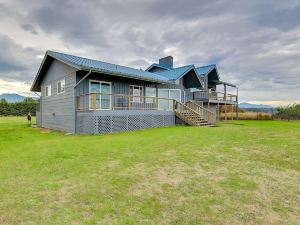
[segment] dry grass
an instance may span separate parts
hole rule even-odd
[[[244,120],[271,120],[273,119],[273,115],[271,113],[259,112],[239,112],[239,119]],[[231,113],[227,113],[227,120],[231,120],[232,116],[231,117]],[[225,115],[223,112],[222,115],[220,115],[223,121],[225,119]],[[236,114],[234,111],[233,116],[234,120],[236,118]]]

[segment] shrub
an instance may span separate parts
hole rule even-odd
[[[293,120],[300,119],[300,104],[292,104],[294,105],[290,105],[283,107],[278,107],[277,110],[278,111],[276,115],[275,115],[277,119],[282,119]]]
[[[39,100],[35,100],[31,98],[27,98],[22,101],[23,102],[8,103],[5,99],[1,99],[0,104],[0,116],[24,116],[28,114],[29,111],[34,117],[36,114],[36,112],[39,105]]]

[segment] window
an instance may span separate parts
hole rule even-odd
[[[146,98],[146,103],[152,103],[154,99],[153,97],[156,97],[156,88],[148,87],[146,87],[145,92],[145,96],[148,97],[152,97],[150,98]]]
[[[163,109],[172,109],[173,106],[173,99],[179,102],[181,102],[181,94],[183,92],[179,89],[158,89],[158,97],[163,99],[159,99],[158,102],[158,108]],[[168,99],[172,99],[172,100],[168,100]]]
[[[51,96],[51,85],[47,85],[45,88],[45,96],[47,97]]]
[[[133,96],[143,96],[143,88],[142,86],[130,85],[130,95]],[[132,101],[135,102],[142,102],[142,98],[138,97],[134,98],[132,98]]]
[[[107,82],[97,81],[90,81],[90,93],[96,93],[96,95],[90,95],[90,108],[93,109],[110,109],[111,107],[111,83]]]
[[[65,79],[58,81],[57,82],[57,94],[60,94],[65,92]]]

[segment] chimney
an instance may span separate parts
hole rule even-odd
[[[166,56],[168,57],[160,58],[159,61],[159,65],[161,65],[172,69],[173,67],[173,57],[171,56]]]

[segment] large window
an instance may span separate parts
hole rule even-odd
[[[130,85],[130,93],[128,93],[132,96],[143,96],[143,88],[142,86]],[[133,97],[132,100],[132,102],[142,102],[142,98],[138,97]]]
[[[47,85],[45,88],[45,96],[47,97],[51,96],[51,85]]]
[[[111,107],[111,83],[107,82],[97,81],[90,81],[90,93],[95,93],[90,95],[90,108],[93,109],[110,109]]]
[[[180,102],[181,102],[181,95],[182,91],[179,89],[158,89],[158,97],[163,99],[159,99],[158,102],[158,107],[159,109],[163,109],[167,110],[168,109],[172,109],[173,106],[173,99],[177,101]],[[172,99],[172,100],[168,100],[171,99]]]
[[[60,94],[65,92],[65,79],[64,79],[57,81],[57,94]]]
[[[156,96],[156,88],[150,87],[146,87],[145,90],[145,96],[150,98],[146,98],[146,102],[149,103],[153,103],[154,99]]]

